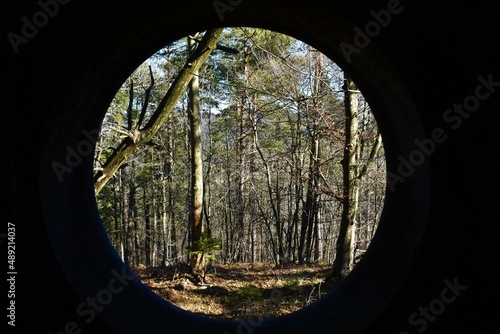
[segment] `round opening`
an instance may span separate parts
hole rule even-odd
[[[352,80],[331,60],[314,48],[289,36],[267,30],[239,27],[193,34],[168,45],[152,55],[129,76],[115,96],[104,119],[95,154],[94,181],[101,218],[112,245],[126,265],[157,295],[188,311],[220,319],[238,319],[252,317],[270,318],[294,312],[324,297],[352,270],[368,248],[377,226],[385,198],[386,170],[381,134],[368,104]],[[199,66],[194,55],[205,47],[212,34],[214,50]]]
[[[158,4],[149,6],[138,4],[133,13],[144,20],[133,20],[119,12],[114,25],[99,31],[99,40],[88,44],[88,52],[68,75],[68,79],[56,95],[42,154],[40,184],[42,208],[47,232],[57,259],[63,271],[83,302],[75,307],[77,323],[82,326],[99,316],[115,332],[136,332],[162,333],[169,329],[179,332],[232,333],[256,331],[261,333],[360,332],[379,315],[401,286],[409,272],[425,228],[428,209],[429,191],[428,163],[425,159],[415,160],[420,156],[414,140],[425,137],[412,99],[400,77],[374,43],[369,43],[352,57],[345,58],[345,45],[353,45],[357,32],[352,25],[325,5],[314,6],[289,3],[284,7],[280,3],[240,2],[237,9],[223,12],[224,26],[252,26],[284,33],[308,43],[336,62],[359,86],[371,108],[383,137],[387,169],[387,188],[384,206],[376,232],[368,249],[359,263],[335,289],[316,302],[294,313],[270,319],[254,318],[242,321],[219,320],[187,312],[160,297],[143,284],[124,264],[111,243],[102,222],[96,201],[93,176],[94,157],[93,152],[103,117],[118,89],[134,69],[156,50],[196,31],[204,31],[221,25],[221,10],[213,7],[213,3],[198,1],[199,11],[192,11],[192,3]],[[174,5],[176,14],[165,20],[164,12],[172,12]],[[100,302],[97,309],[88,304],[88,300]]]

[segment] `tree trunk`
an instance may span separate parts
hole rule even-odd
[[[191,246],[193,251],[200,251],[195,246],[202,241],[203,233],[203,223],[202,219],[203,209],[203,163],[202,150],[201,127],[201,115],[199,101],[199,83],[198,70],[193,70],[193,76],[189,84],[189,110],[190,132],[191,160],[191,204],[190,211],[191,233]],[[204,276],[204,258],[202,253],[197,252],[190,255],[190,265],[192,274]],[[188,41],[191,57],[196,51],[196,41],[189,36]]]
[[[342,161],[343,169],[343,208],[339,233],[336,246],[336,256],[334,262],[332,274],[332,279],[339,280],[345,278],[352,266],[352,253],[355,243],[356,214],[358,203],[358,199],[360,180],[358,173],[359,136],[358,129],[358,95],[355,84],[350,78],[346,78],[345,83],[345,108],[346,118],[345,131],[346,139],[344,149],[344,156]]]
[[[121,204],[119,195],[120,189],[118,189],[120,182],[120,177],[117,179],[116,177],[113,181],[113,212],[114,224],[113,242],[122,260],[123,260],[123,252],[121,236],[121,215],[120,217],[121,211]],[[117,183],[118,180],[118,187]]]
[[[166,265],[171,260],[175,260],[177,257],[177,233],[175,220],[174,201],[174,147],[172,117],[171,114],[167,121],[167,154],[165,167],[166,181],[163,181],[162,190],[164,200],[163,201],[163,241],[163,254],[162,265]]]
[[[121,183],[122,209],[122,230],[123,256],[123,260],[126,265],[130,266],[131,262],[130,255],[131,251],[130,250],[130,225],[129,202],[128,193],[126,185],[128,181],[128,174],[124,168],[121,174]]]
[[[132,262],[136,267],[139,263],[140,259],[140,253],[139,230],[139,219],[137,206],[136,199],[136,186],[130,181],[130,191],[129,193],[130,197],[129,201],[131,217],[131,221],[133,222],[133,229],[129,232],[131,232],[133,245],[132,250]]]
[[[160,240],[160,235],[161,235],[158,230],[158,212],[156,198],[156,193],[152,201],[153,223],[152,229],[153,233],[152,241],[151,258],[152,266],[157,268],[158,264],[158,250],[160,249],[160,245],[159,241]]]
[[[152,263],[151,259],[152,251],[152,242],[153,231],[151,227],[150,207],[147,198],[147,183],[143,187],[143,198],[145,226],[145,236],[144,240],[145,262],[146,267],[151,267]]]
[[[237,225],[237,252],[235,258],[236,261],[242,261],[244,252],[244,241],[245,233],[244,229],[245,215],[246,210],[244,197],[246,170],[245,171],[246,160],[245,143],[246,133],[245,110],[246,100],[245,94],[242,98],[241,105],[238,106],[238,118],[239,116],[237,153],[238,161],[238,187],[236,195],[236,205],[237,209],[236,213]]]
[[[252,127],[254,140],[256,149],[266,170],[266,182],[267,190],[269,198],[269,204],[271,208],[273,215],[276,231],[278,242],[278,246],[276,247],[274,240],[272,236],[272,232],[269,224],[267,218],[264,218],[269,231],[273,252],[273,256],[275,260],[275,264],[277,265],[281,263],[284,255],[281,231],[282,231],[281,216],[279,206],[279,197],[275,201],[273,194],[273,189],[271,172],[271,168],[259,145],[256,120],[252,117]],[[264,211],[259,203],[259,208],[264,217],[265,217]]]
[[[313,235],[315,220],[317,217],[316,213],[318,209],[319,203],[318,183],[319,177],[319,137],[314,133],[311,137],[310,162],[308,181],[308,185],[306,197],[306,201],[303,207],[299,251],[299,259],[300,263],[311,262]]]
[[[125,228],[125,209],[126,205],[125,201],[125,197],[122,172],[120,170],[119,175],[119,186],[118,184],[120,196],[117,200],[119,201],[119,207],[120,211],[119,213],[120,229],[119,227],[120,233],[120,238],[119,236],[120,243],[119,250],[122,261],[127,264],[129,260],[126,260],[126,253],[125,246],[126,242],[125,235],[126,237]]]

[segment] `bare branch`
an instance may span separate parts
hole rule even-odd
[[[154,86],[155,82],[151,66],[149,66],[150,79],[150,83],[149,87],[145,89],[145,97],[141,113],[139,117],[138,124],[137,122],[136,128],[139,129],[143,122],[147,109],[149,105],[149,101],[151,92]]]

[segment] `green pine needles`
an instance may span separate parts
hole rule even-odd
[[[216,255],[222,248],[222,239],[218,238],[214,238],[204,235],[201,239],[193,242],[192,246],[186,248],[190,256],[191,255],[202,255],[206,259],[210,260],[214,260]]]

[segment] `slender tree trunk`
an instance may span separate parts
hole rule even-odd
[[[257,241],[256,218],[258,215],[257,213],[258,211],[255,204],[257,199],[254,191],[248,191],[249,200],[247,206],[249,214],[249,227],[250,245],[250,249],[252,268],[253,270],[258,250],[256,245]],[[249,179],[254,187],[256,180],[257,165],[256,167],[257,160],[256,158],[257,150],[257,140],[256,136],[252,136],[250,141],[249,160]],[[255,108],[251,108],[249,111],[250,119],[253,119],[255,116]],[[245,77],[248,81],[248,68],[246,65],[245,70]],[[254,101],[252,101],[253,106]]]
[[[147,187],[146,183],[143,187],[143,198],[144,204],[143,202],[144,207],[145,231],[144,241],[145,249],[144,247],[145,255],[145,264],[148,268],[152,266],[151,255],[151,244],[152,246],[151,238],[153,235],[153,231],[151,227],[150,206],[147,199]]]
[[[201,127],[201,116],[199,100],[199,83],[198,70],[193,72],[193,77],[189,85],[189,96],[190,106],[189,110],[191,155],[191,205],[190,209],[191,235],[191,246],[193,250],[198,251],[196,245],[202,241],[203,235],[203,191],[204,187],[203,180],[203,163],[202,150]],[[193,274],[204,276],[204,258],[202,253],[193,253],[190,258],[190,266]],[[195,41],[189,37],[188,40],[190,50],[193,55],[196,50]]]
[[[234,250],[235,246],[234,226],[234,217],[233,213],[236,209],[233,202],[233,197],[229,191],[226,202],[225,209],[225,232],[226,240],[225,245],[226,261],[232,262],[235,258]],[[230,139],[226,138],[225,142],[226,166],[230,166],[231,157],[230,156],[230,150],[232,146],[230,144]],[[231,190],[233,186],[231,172],[231,168],[226,168],[226,185],[227,189]]]
[[[358,95],[356,87],[354,83],[350,78],[346,78],[345,83],[345,101],[346,123],[345,128],[346,140],[344,150],[344,156],[342,161],[343,169],[343,207],[339,235],[336,246],[336,255],[333,267],[332,278],[338,280],[345,278],[351,268],[352,262],[352,253],[355,243],[356,215],[360,182],[358,175],[358,150],[359,144],[358,121]]]
[[[277,165],[277,172],[275,186],[276,200],[271,200],[271,204],[272,206],[275,219],[276,232],[278,240],[278,255],[279,263],[283,263],[285,259],[284,242],[284,225],[282,220],[281,207],[281,193],[279,185],[279,169]],[[271,191],[269,195],[272,195]]]
[[[250,249],[251,254],[252,270],[256,259],[258,256],[258,247],[257,243],[258,241],[256,224],[258,215],[256,206],[255,204],[257,200],[256,195],[254,191],[249,191],[249,213],[250,218],[249,221]],[[257,169],[256,164],[256,158],[257,146],[256,137],[252,135],[251,143],[249,163],[249,171],[250,175],[249,178],[254,186],[256,179],[256,173]]]
[[[294,139],[294,151],[293,155],[294,159],[294,166],[295,200],[295,208],[293,216],[294,233],[293,240],[293,261],[300,260],[301,256],[299,248],[300,247],[299,230],[300,214],[302,206],[303,198],[302,172],[303,166],[303,159],[301,156],[302,130],[301,113],[300,111],[301,105],[299,101],[298,106],[299,111],[297,114],[297,122],[295,132],[292,136]]]
[[[239,124],[238,128],[239,134],[237,147],[238,167],[239,165],[238,174],[238,187],[236,195],[237,217],[237,246],[236,261],[243,261],[245,230],[244,232],[245,212],[246,210],[244,197],[246,172],[245,167],[246,162],[245,147],[246,128],[245,113],[246,98],[243,95],[241,105],[238,106],[238,112]]]
[[[152,200],[153,223],[152,230],[153,236],[152,241],[151,258],[153,268],[158,266],[158,251],[160,248],[159,240],[161,235],[158,230],[158,211],[156,199],[157,194],[156,192]]]
[[[129,193],[130,198],[129,201],[131,217],[133,224],[133,229],[129,232],[131,232],[133,245],[132,250],[132,264],[133,262],[135,267],[139,264],[140,260],[140,252],[139,229],[139,220],[136,199],[136,187],[131,181],[128,188],[130,188]]]
[[[254,140],[257,151],[265,168],[266,172],[266,183],[269,201],[273,215],[274,220],[274,224],[276,228],[276,232],[278,241],[278,246],[276,247],[275,243],[272,236],[272,232],[269,225],[267,218],[264,218],[266,222],[272,243],[273,247],[273,255],[277,266],[283,259],[283,253],[282,233],[281,215],[279,207],[279,197],[275,200],[273,193],[273,189],[271,172],[271,168],[259,145],[256,120],[253,117],[252,125]],[[264,217],[265,215],[261,205],[259,203],[259,208]]]
[[[113,212],[114,226],[113,224],[114,233],[112,233],[113,239],[113,245],[115,245],[120,256],[123,261],[123,254],[121,246],[121,216],[120,218],[121,209],[119,193],[120,189],[116,189],[120,186],[116,184],[118,179],[119,184],[119,177],[113,179]]]
[[[226,263],[231,260],[230,259],[231,250],[230,247],[230,223],[231,225],[230,218],[230,208],[229,204],[225,204],[224,207],[224,231],[225,231],[224,235],[225,239],[224,248],[224,263]]]
[[[167,149],[166,170],[165,170],[167,178],[166,179],[167,184],[163,186],[163,190],[166,206],[164,210],[163,228],[164,232],[163,246],[164,248],[164,257],[163,262],[164,266],[170,260],[176,262],[178,254],[177,247],[177,231],[176,226],[174,204],[174,157],[173,123],[172,116],[170,115],[167,121]]]
[[[118,181],[119,179],[119,186],[118,184],[120,196],[116,199],[119,201],[119,210],[120,208],[119,217],[120,226],[119,229],[120,233],[119,240],[120,243],[119,250],[122,261],[127,264],[128,262],[125,258],[125,242],[126,244],[125,237],[125,215],[124,208],[126,203],[124,203],[125,194],[124,193],[123,180],[123,176],[121,171],[120,169]]]
[[[123,227],[122,231],[123,239],[122,237],[123,243],[123,259],[126,265],[130,266],[131,262],[130,255],[131,252],[130,247],[130,225],[129,202],[128,193],[126,185],[128,181],[128,173],[122,168],[121,179],[121,185],[122,207],[122,223]]]
[[[299,260],[301,263],[306,262],[312,262],[313,253],[313,240],[315,224],[319,224],[317,211],[319,210],[320,165],[320,143],[321,135],[320,131],[322,119],[323,105],[321,98],[324,86],[323,79],[324,75],[323,70],[323,65],[324,61],[323,56],[315,50],[314,55],[314,68],[310,80],[310,86],[313,93],[312,103],[310,105],[306,104],[306,111],[311,121],[310,128],[309,174],[308,177],[306,201],[303,207],[301,230],[299,249]]]
[[[320,225],[321,219],[320,214],[318,206],[315,211],[314,228],[314,254],[313,258],[315,262],[321,260],[322,256],[321,230]]]
[[[320,210],[321,193],[320,195],[321,183],[322,179],[320,174],[321,158],[321,145],[319,137],[317,143],[316,155],[314,172],[314,186],[313,209],[313,225],[311,228],[314,234],[313,238],[313,245],[310,249],[311,254],[310,255],[313,259],[315,261],[319,260],[320,256],[321,239],[320,238],[320,225],[321,221]]]
[[[317,134],[311,134],[311,140],[310,155],[309,159],[310,161],[306,200],[302,210],[302,217],[299,247],[299,259],[300,263],[311,262],[311,259],[313,231],[316,217],[316,212],[318,208],[319,193],[317,188],[319,176],[319,139]]]

